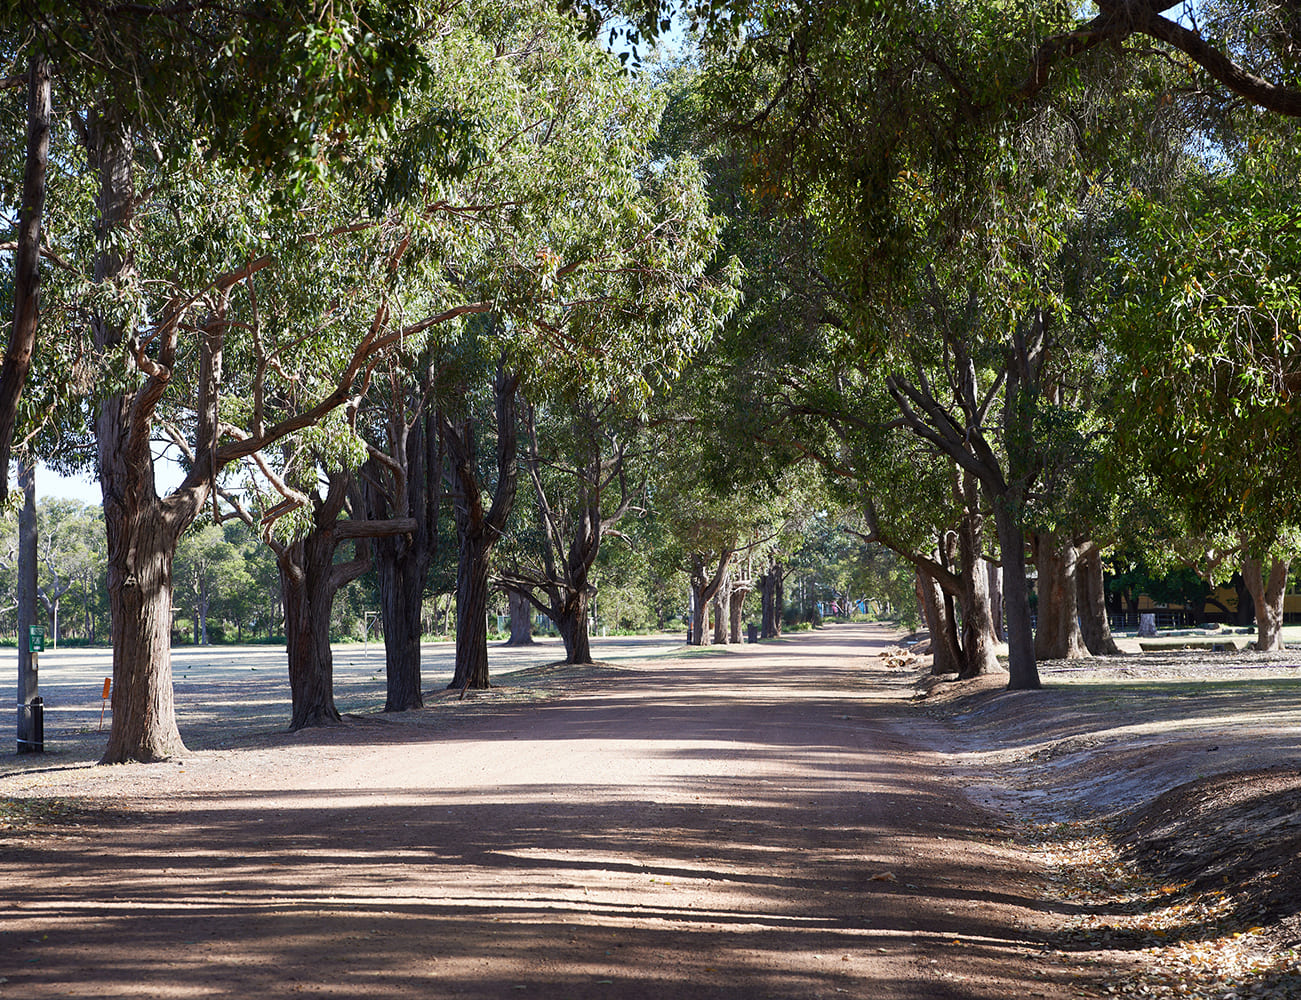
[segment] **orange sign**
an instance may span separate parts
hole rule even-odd
[[[105,678],[103,687],[102,698],[104,699],[108,699],[110,695],[111,683],[111,678]]]

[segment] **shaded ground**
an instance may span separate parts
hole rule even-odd
[[[1070,997],[1084,989],[1065,923],[1085,910],[1069,901],[1044,910],[1045,870],[1033,855],[1012,843],[1008,823],[964,795],[965,780],[931,750],[936,728],[914,726],[911,676],[884,668],[875,654],[891,636],[879,628],[844,626],[757,646],[655,657],[582,671],[535,667],[506,678],[503,687],[460,703],[440,695],[427,710],[393,717],[356,709],[347,726],[289,735],[260,727],[199,740],[182,725],[194,752],[171,764],[104,768],[78,764],[71,752],[9,765],[0,785],[11,819],[0,848],[0,996],[278,996],[301,992],[374,997],[491,997],[944,998]],[[1100,988],[1108,971],[1086,973]]]
[[[1168,651],[1138,655],[1135,641],[1126,657],[1040,664],[1046,690],[1033,693],[1006,693],[999,677],[961,685],[927,678],[922,661],[902,668],[918,681],[918,723],[936,726],[936,744],[952,769],[966,776],[975,801],[1038,828],[1039,849],[1052,865],[1047,891],[1082,908],[1071,921],[1080,958],[1127,970],[1109,984],[1113,992],[1149,996],[1301,998],[1301,763],[1301,658],[1293,651],[1275,654]]]

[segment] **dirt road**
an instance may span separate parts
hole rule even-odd
[[[927,733],[903,706],[912,678],[882,670],[875,654],[893,638],[883,628],[842,626],[760,645],[653,658],[573,677],[556,671],[532,697],[506,686],[475,699],[396,717],[360,715],[341,728],[257,738],[167,764],[109,768],[49,766],[0,778],[0,795],[74,795],[81,806],[8,833],[0,841],[0,996],[278,997],[303,992],[361,997],[728,998],[988,998],[1073,996],[1077,979],[1050,951],[1069,946],[1040,907],[1039,872],[926,749]]]

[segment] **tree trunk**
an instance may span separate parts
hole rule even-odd
[[[386,712],[406,711],[423,707],[421,660],[421,609],[426,573],[419,560],[403,538],[376,539],[376,569],[384,636],[386,667]]]
[[[120,469],[101,460],[101,480],[104,486],[113,660],[112,707],[113,721],[102,763],[153,762],[171,758],[186,752],[175,719],[170,651],[171,629],[171,575],[177,535],[166,522],[159,501],[152,495],[129,508],[111,499],[109,483],[123,477]],[[113,401],[107,401],[104,410],[113,409]],[[101,447],[101,455],[114,450]]]
[[[1003,565],[1003,598],[1009,648],[1009,690],[1029,690],[1041,687],[1035,659],[1033,632],[1031,625],[1028,584],[1026,574],[1024,533],[1005,498],[999,498],[993,503]]]
[[[1120,655],[1121,651],[1115,643],[1110,630],[1107,612],[1102,562],[1099,548],[1089,541],[1078,547],[1077,569],[1078,601],[1082,637],[1089,652],[1095,655]]]
[[[1289,562],[1275,558],[1271,560],[1269,574],[1265,577],[1262,560],[1249,558],[1244,561],[1242,575],[1251,594],[1256,613],[1258,636],[1255,646],[1256,651],[1279,651],[1284,648],[1281,637]]]
[[[783,568],[781,563],[776,563],[759,578],[761,606],[761,638],[765,639],[769,638],[780,637],[782,628],[782,616],[784,608],[783,583]]]
[[[517,436],[515,398],[519,377],[506,372],[504,358],[498,367],[494,388],[496,415],[496,483],[490,508],[485,511],[478,471],[477,443],[472,420],[467,418],[455,424],[439,414],[441,436],[449,455],[449,472],[453,487],[453,503],[458,539],[456,666],[450,688],[486,689],[490,686],[487,653],[488,556],[494,542],[501,536],[515,500],[517,481]]]
[[[489,591],[489,574],[488,557],[490,548],[482,531],[463,530],[458,522],[460,538],[457,583],[456,632],[456,666],[449,688],[482,690],[490,688],[487,649],[487,606]]]
[[[1035,655],[1037,660],[1082,658],[1088,655],[1080,630],[1077,605],[1077,551],[1072,539],[1060,533],[1043,533],[1036,537],[1035,553],[1038,572],[1038,627],[1035,639]]]
[[[721,554],[717,567],[710,576],[706,577],[707,568],[702,553],[693,553],[690,580],[693,599],[693,615],[691,645],[707,645],[704,640],[709,606],[727,577],[733,552],[726,548]]]
[[[774,626],[775,614],[775,581],[772,569],[759,577],[761,615],[760,638],[765,639],[771,638],[777,634]]]
[[[730,640],[727,626],[728,614],[725,609],[730,608],[730,599],[732,579],[730,572],[723,580],[712,601],[714,621],[713,630],[713,643],[717,645],[727,644]]]
[[[532,607],[526,594],[518,589],[506,588],[508,602],[510,625],[510,637],[507,643],[508,646],[534,645],[532,630]]]
[[[107,542],[107,573],[113,654],[112,724],[102,763],[150,762],[168,759],[186,751],[175,720],[170,654],[172,570],[178,536],[194,517],[195,507],[163,504],[155,492],[148,414],[135,413],[136,398],[117,393],[100,399],[95,418],[95,433]],[[102,241],[96,255],[94,279],[99,284],[119,277],[126,263],[117,240],[129,217],[134,193],[130,143],[120,123],[103,114],[94,115],[90,156],[99,173],[98,211]],[[110,353],[120,349],[124,333],[113,318],[95,314],[91,321],[95,348]]]
[[[1006,643],[1006,632],[1004,626],[1002,583],[1002,569],[1000,565],[992,561],[986,560],[990,607],[990,614],[992,621],[994,635],[997,641]]]
[[[590,597],[587,590],[576,592],[569,592],[565,603],[557,610],[556,623],[565,646],[566,654],[566,663],[577,664],[589,664],[593,662],[591,653],[588,623],[588,613]]]
[[[1242,574],[1235,574],[1233,582],[1238,599],[1237,606],[1237,611],[1234,623],[1241,627],[1249,626],[1256,620],[1254,600],[1251,589]]]
[[[7,497],[10,458],[20,399],[29,371],[35,347],[39,316],[39,295],[40,279],[39,252],[46,191],[46,178],[50,132],[51,102],[51,65],[44,55],[36,51],[28,61],[28,117],[26,153],[16,246],[12,272],[13,321],[0,372],[0,505]]]
[[[962,475],[964,513],[959,526],[958,539],[961,564],[962,640],[962,679],[969,679],[1002,669],[997,657],[993,622],[988,587],[988,577],[982,551],[983,519],[979,512],[979,486],[975,477],[968,473]]]
[[[916,570],[918,591],[922,603],[923,613],[931,639],[932,675],[958,674],[962,664],[961,652],[958,645],[956,627],[950,613],[950,607],[940,586],[930,574],[918,566]]]
[[[730,642],[734,644],[741,644],[741,628],[744,603],[750,589],[750,584],[744,587],[734,585],[729,598],[729,628]]]
[[[285,609],[285,625],[292,706],[290,730],[294,731],[307,727],[337,724],[342,721],[333,699],[333,667],[329,636],[329,628],[334,592],[330,585],[335,542],[329,531],[319,530],[290,545],[278,557],[283,602]]]
[[[18,571],[17,616],[18,638],[18,685],[17,696],[18,716],[17,753],[33,752],[37,745],[34,714],[22,710],[39,696],[38,661],[30,650],[28,639],[29,629],[36,622],[37,589],[37,530],[34,461],[29,457],[20,457],[17,466],[17,482],[23,501],[18,520]]]

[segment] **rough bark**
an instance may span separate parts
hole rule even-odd
[[[950,613],[950,605],[946,603],[944,594],[938,582],[920,566],[916,566],[918,592],[921,598],[923,613],[931,639],[932,673],[937,675],[958,674],[961,669],[962,661],[955,624]]]
[[[1035,638],[1035,655],[1038,660],[1080,658],[1089,655],[1080,630],[1077,603],[1077,552],[1073,539],[1061,533],[1041,533],[1036,538],[1034,547],[1038,578],[1038,627]]]
[[[1077,545],[1077,599],[1082,637],[1089,652],[1094,655],[1120,655],[1121,651],[1115,642],[1109,627],[1101,554],[1097,546],[1089,541]]]
[[[335,544],[330,532],[314,532],[309,537],[286,547],[278,561],[285,614],[285,628],[292,709],[289,729],[295,731],[306,727],[332,725],[342,721],[333,699],[333,665],[329,637],[330,615],[335,592],[329,585]]]
[[[490,686],[487,653],[488,554],[501,536],[514,501],[517,482],[517,438],[515,396],[519,377],[506,372],[503,361],[499,366],[494,385],[496,417],[496,483],[491,506],[486,509],[477,467],[477,445],[474,422],[469,416],[455,423],[440,414],[440,433],[447,448],[458,542],[456,665],[450,688],[485,689]]]
[[[533,645],[534,641],[532,630],[532,606],[526,593],[520,590],[508,587],[506,591],[508,602],[510,625],[510,635],[507,646]]]
[[[1259,651],[1278,651],[1284,648],[1281,637],[1289,562],[1278,558],[1271,559],[1268,576],[1265,575],[1263,562],[1255,558],[1247,558],[1244,562],[1242,575],[1250,591],[1255,609],[1258,636],[1254,647]]]
[[[46,177],[50,132],[51,100],[51,69],[49,61],[37,51],[30,58],[28,68],[28,116],[26,153],[15,255],[12,274],[13,319],[0,373],[0,505],[7,497],[10,458],[20,399],[29,371],[35,347],[38,323],[40,275],[39,260],[41,232],[46,194]]]
[[[729,628],[730,642],[738,645],[741,641],[741,629],[745,599],[752,589],[752,583],[748,581],[736,581],[733,585],[729,599]]]
[[[555,620],[566,650],[566,662],[574,664],[588,664],[593,662],[591,652],[589,632],[589,613],[590,593],[585,591],[568,594],[568,600],[558,609],[559,613]]]

